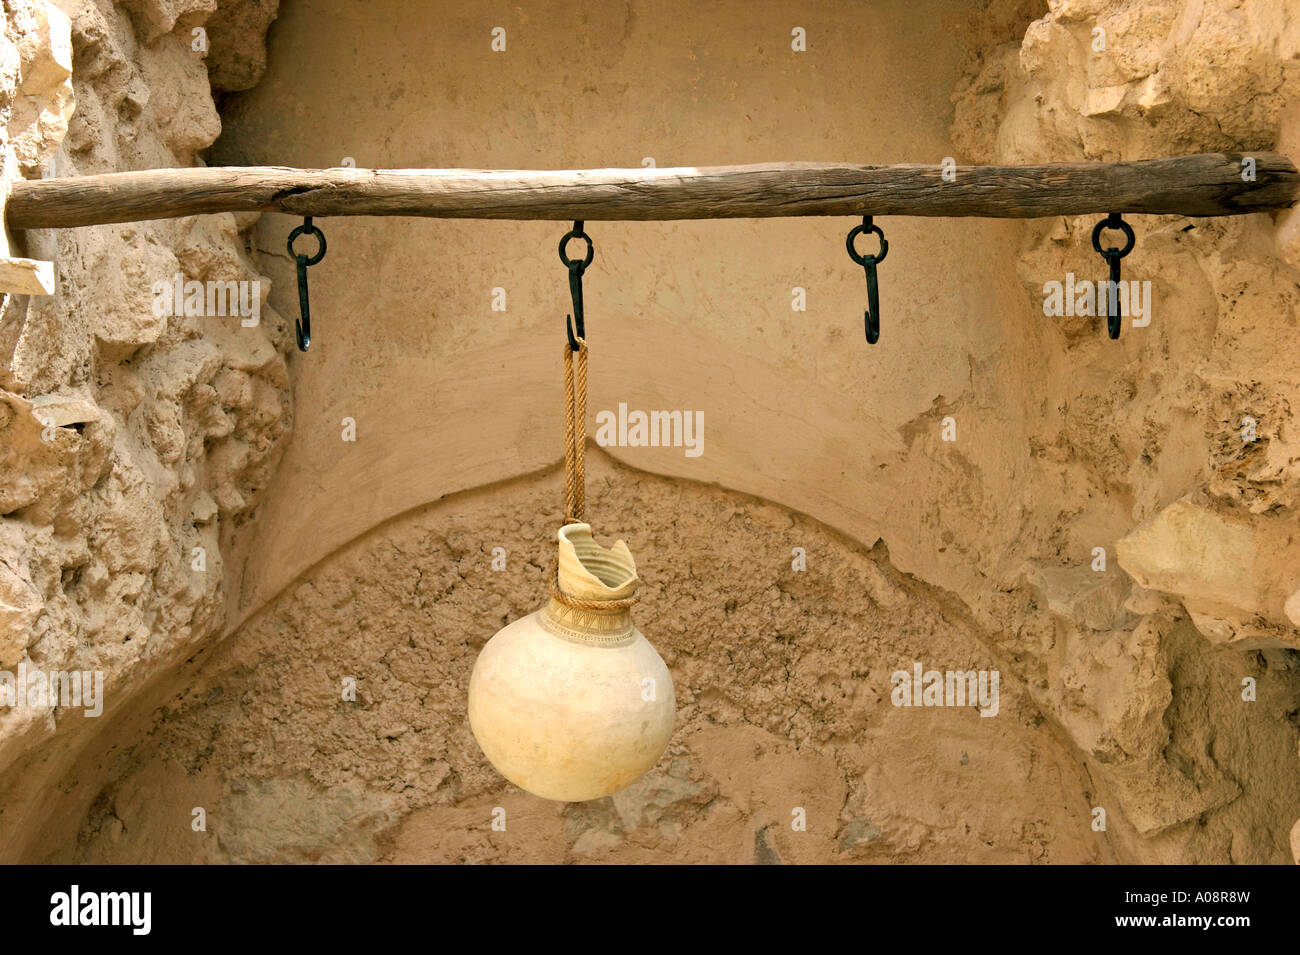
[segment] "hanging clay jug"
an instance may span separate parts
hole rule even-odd
[[[675,697],[671,674],[654,648],[633,625],[629,607],[590,609],[574,607],[552,597],[543,608],[506,626],[491,638],[479,655],[470,678],[468,712],[471,728],[485,756],[504,777],[528,792],[555,801],[581,801],[604,797],[625,787],[651,769],[665,750],[674,725]],[[636,564],[622,539],[608,549],[595,542],[587,523],[569,523],[559,531],[558,587],[564,596],[581,601],[618,601],[630,598],[637,588]]]

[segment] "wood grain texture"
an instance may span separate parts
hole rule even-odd
[[[1116,163],[1076,163],[1033,166],[958,166],[954,182],[944,182],[941,165],[877,166],[818,163],[781,163],[734,166],[560,171],[300,169],[277,167],[228,167],[165,169],[15,182],[4,213],[11,229],[59,228],[227,212],[277,212],[301,216],[371,215],[530,220],[651,220],[872,215],[1021,218],[1112,212],[1196,216],[1235,215],[1286,208],[1300,199],[1300,175],[1290,160],[1272,153],[1212,154]],[[1243,157],[1255,159],[1255,180],[1243,181]]]

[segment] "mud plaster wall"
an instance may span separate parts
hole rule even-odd
[[[670,753],[644,782],[608,801],[548,805],[503,785],[485,765],[462,719],[464,685],[476,650],[504,622],[534,607],[558,512],[558,321],[568,304],[553,248],[559,228],[546,224],[326,221],[332,251],[312,277],[318,342],[288,365],[296,411],[289,421],[282,357],[286,326],[273,311],[263,318],[267,363],[245,477],[221,483],[199,438],[225,588],[203,583],[207,613],[187,628],[160,623],[148,631],[156,651],[115,674],[114,713],[95,724],[96,738],[64,723],[50,739],[16,736],[0,821],[9,858],[148,860],[1288,861],[1287,833],[1297,816],[1295,218],[1142,219],[1128,273],[1155,285],[1156,317],[1115,344],[1089,320],[1043,318],[1042,282],[1097,271],[1086,239],[1091,223],[886,220],[885,335],[874,349],[860,341],[861,277],[847,263],[839,221],[593,225],[599,256],[586,294],[594,346],[591,405],[705,411],[705,454],[616,448],[599,462],[590,511],[600,533],[627,537],[649,580],[641,624],[674,670],[681,715]],[[270,35],[268,73],[254,86],[266,13],[245,21],[227,12],[220,82],[252,90],[227,99],[216,162],[362,166],[659,166],[794,158],[966,162],[1125,159],[1206,149],[1288,148],[1298,28],[1293,4],[818,5],[796,15],[776,4],[584,7],[581,17],[535,17],[507,5],[413,21],[394,3],[286,4]],[[939,667],[1000,667],[1005,689],[1000,714],[893,708],[888,674],[917,660]],[[283,240],[292,222],[270,215],[253,225],[245,268],[274,278],[271,304],[294,305]],[[131,56],[187,45],[189,21],[96,13],[132,40]],[[139,481],[122,499],[134,508],[165,497],[166,480]],[[118,622],[110,598],[78,591],[80,612]],[[165,352],[167,334],[213,342],[211,319],[200,329],[165,329],[145,353]],[[85,643],[46,609],[35,616],[75,648]],[[91,364],[107,375],[127,364],[102,346]],[[293,434],[269,492],[266,471],[292,422]],[[47,525],[18,514],[26,548]],[[509,52],[492,54],[488,30],[504,24]],[[790,287],[808,288],[807,313],[790,312]],[[491,833],[489,810],[504,806],[508,833]],[[790,831],[791,808],[808,810],[809,832]],[[342,677],[356,676],[358,701],[338,699]],[[1109,830],[1090,830],[1092,806],[1108,809]],[[794,25],[810,34],[807,54],[787,43]],[[804,547],[807,573],[790,571],[790,548]],[[205,806],[206,834],[189,828],[192,806]],[[491,548],[506,547],[505,573],[490,572]],[[1243,442],[1242,416],[1258,420],[1259,440]],[[356,444],[339,441],[340,419],[353,417]],[[494,287],[507,289],[508,311],[490,310]],[[238,222],[213,242],[239,249]],[[1094,546],[1111,558],[1103,574],[1091,570]],[[1106,30],[1107,51],[1091,51],[1093,27]],[[1245,703],[1241,681],[1258,680],[1258,700]],[[940,439],[945,416],[956,420],[958,440]]]

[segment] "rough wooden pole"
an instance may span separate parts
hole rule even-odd
[[[1300,176],[1292,162],[1274,153],[1203,154],[1157,160],[1008,167],[955,167],[946,181],[943,166],[783,163],[736,166],[561,171],[296,169],[277,167],[180,168],[14,182],[5,212],[11,229],[71,227],[224,212],[255,211],[317,216],[380,215],[529,220],[654,220],[810,216],[889,215],[1019,218],[1116,212],[1197,216],[1234,215],[1285,208],[1300,199]]]

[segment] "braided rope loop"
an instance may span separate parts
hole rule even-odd
[[[588,347],[581,337],[578,341],[576,381],[575,385],[574,352],[566,342],[564,346],[565,436],[565,523],[582,522],[585,509],[585,456],[588,366]]]

